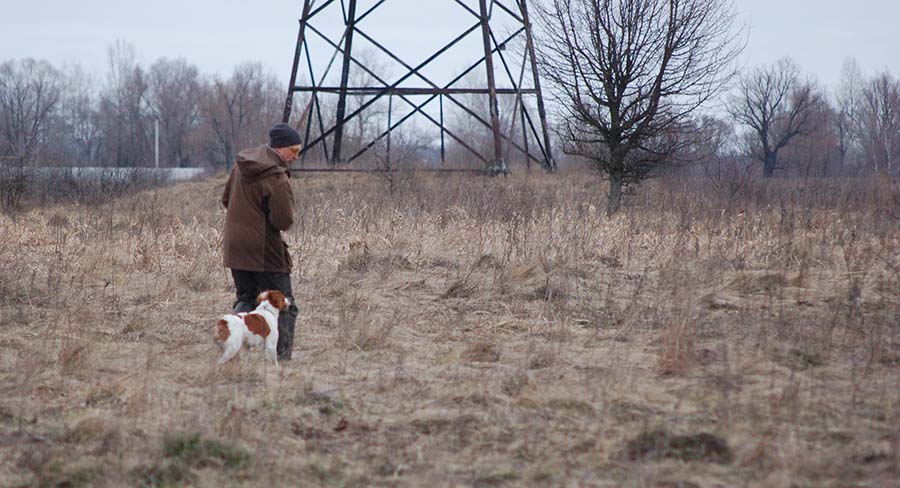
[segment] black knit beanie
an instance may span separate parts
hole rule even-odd
[[[288,147],[301,144],[301,137],[299,133],[287,124],[283,123],[277,123],[269,130],[269,134],[270,141],[269,146],[273,148],[279,148]]]

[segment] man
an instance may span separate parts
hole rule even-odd
[[[292,188],[290,183],[288,165],[297,158],[302,147],[300,135],[289,125],[278,123],[269,130],[269,144],[243,150],[238,154],[235,165],[227,178],[221,202],[227,208],[223,245],[224,265],[230,269],[235,283],[237,299],[233,307],[234,313],[251,312],[256,306],[256,298],[261,291],[272,289],[280,290],[291,302],[289,309],[279,314],[277,354],[280,361],[291,359],[294,330],[298,311],[293,298],[290,276],[292,264],[287,245],[280,233],[290,228],[294,221]]]

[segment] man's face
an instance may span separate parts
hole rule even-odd
[[[278,152],[282,160],[286,163],[290,163],[298,158],[302,145],[296,145],[292,146],[278,149]]]

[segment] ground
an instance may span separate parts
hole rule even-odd
[[[591,173],[523,174],[504,178],[399,176],[392,187],[375,176],[302,176],[293,181],[298,219],[287,237],[296,266],[293,276],[300,315],[293,359],[274,368],[252,352],[221,368],[211,326],[232,304],[234,287],[220,260],[223,213],[218,203],[225,175],[119,197],[103,196],[29,207],[0,216],[0,484],[6,486],[568,486],[702,487],[759,486],[900,486],[900,182],[887,179],[759,182],[727,194],[703,183],[665,178],[648,182],[627,194],[623,211],[607,219],[603,184]]]

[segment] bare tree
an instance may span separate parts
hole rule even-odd
[[[48,139],[45,130],[61,98],[64,87],[61,74],[46,62],[32,59],[5,61],[0,67],[0,158],[0,205],[6,212],[17,209],[26,192],[30,172],[25,168],[34,160],[42,146]]]
[[[886,72],[875,77],[864,89],[862,95],[862,107],[860,116],[863,145],[867,160],[876,173],[883,171],[890,173],[894,170],[894,165],[900,158],[900,81]]]
[[[182,59],[171,60],[163,58],[158,60],[150,67],[148,75],[149,93],[149,106],[153,115],[159,122],[160,126],[162,151],[165,159],[168,163],[177,166],[190,166],[191,156],[188,145],[189,137],[199,122],[199,77],[197,68]]]
[[[666,143],[664,134],[681,131],[689,115],[722,91],[734,75],[729,67],[742,48],[733,29],[734,9],[731,0],[552,0],[538,9],[543,23],[539,60],[541,72],[551,83],[560,113],[562,140],[566,152],[587,157],[596,168],[609,177],[608,215],[616,212],[620,205],[622,185],[645,178],[650,169],[660,164],[677,148]]]
[[[206,86],[201,106],[201,114],[211,142],[209,146],[210,158],[216,166],[229,167],[240,149],[264,138],[265,130],[280,117],[277,108],[283,96],[282,90],[274,76],[265,72],[260,63],[245,63],[236,67],[232,75],[228,80],[214,79]]]
[[[859,152],[860,144],[860,120],[862,97],[862,91],[864,82],[862,73],[855,59],[849,58],[844,63],[842,70],[842,78],[835,97],[836,103],[836,114],[833,120],[837,140],[840,171],[845,173],[848,159],[854,159]]]
[[[778,154],[794,137],[809,132],[812,108],[820,101],[812,82],[801,79],[799,69],[791,60],[785,58],[770,66],[761,66],[741,77],[738,94],[730,101],[730,112],[738,122],[749,127],[753,135],[751,149],[752,155],[763,163],[763,175],[770,178],[778,167]]]
[[[4,62],[0,67],[0,151],[1,155],[11,156],[23,164],[33,159],[45,137],[44,130],[62,98],[64,87],[63,75],[45,61],[38,61],[31,58]]]
[[[96,79],[79,65],[75,65],[64,70],[65,88],[53,121],[51,130],[54,135],[54,143],[45,150],[47,157],[43,162],[48,163],[55,161],[67,166],[76,166],[94,163],[99,159],[103,143],[103,136],[99,122],[98,108],[99,104],[99,93]]]
[[[837,113],[827,102],[825,98],[816,96],[809,107],[804,133],[798,135],[780,153],[779,158],[790,173],[804,178],[819,177],[827,177],[833,173],[832,168],[834,161],[840,162],[840,137],[837,131],[839,125],[835,121],[838,117]]]
[[[697,152],[694,159],[698,161],[707,185],[720,194],[728,196],[730,201],[740,192],[745,190],[752,180],[752,175],[746,160],[739,150],[739,141],[733,124],[727,120],[704,115],[700,120],[695,132],[696,139],[692,149]]]
[[[107,74],[107,83],[101,95],[99,115],[103,135],[107,161],[119,166],[135,166],[148,161],[150,150],[148,107],[145,100],[148,88],[145,71],[137,64],[137,53],[133,46],[122,41],[118,41],[108,49],[109,70]]]

